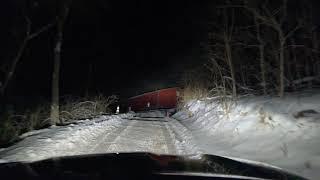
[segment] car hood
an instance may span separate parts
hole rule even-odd
[[[109,154],[99,154],[59,157],[33,162],[13,162],[0,164],[0,173],[2,177],[6,176],[19,178],[32,177],[41,177],[46,176],[51,177],[53,176],[58,177],[70,174],[86,175],[91,174],[101,174],[116,175],[131,174],[135,175],[151,173],[152,174],[188,174],[192,176],[192,174],[211,176],[212,175],[232,175],[259,178],[268,179],[306,179],[290,173],[289,173],[279,168],[257,164],[256,163],[244,162],[224,157],[206,154],[182,156],[168,155],[161,155],[149,153],[113,153]]]

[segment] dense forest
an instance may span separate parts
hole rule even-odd
[[[205,65],[196,70],[192,70],[185,76],[184,81],[190,91],[201,92],[200,94],[223,95],[230,95],[235,98],[238,94],[253,94],[276,95],[283,97],[286,92],[296,91],[307,88],[319,87],[320,74],[319,43],[319,28],[317,24],[316,8],[311,1],[290,1],[284,0],[278,1],[258,0],[236,0],[232,1],[226,1],[210,6],[208,25],[208,41],[201,46],[206,50],[208,62],[204,63]],[[206,93],[201,89],[207,89]]]

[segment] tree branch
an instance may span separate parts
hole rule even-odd
[[[31,26],[32,24],[30,19],[28,18],[30,17],[25,17],[27,24],[27,26],[26,35],[21,44],[15,57],[10,65],[5,77],[3,84],[0,87],[0,94],[3,95],[8,85],[10,80],[11,80],[13,75],[15,72],[16,67],[21,58],[29,40],[30,40],[36,37],[43,32],[47,30],[54,25],[54,23],[48,24],[48,25],[41,28],[37,31],[31,34],[30,35],[31,30]]]
[[[299,23],[296,27],[289,32],[284,36],[284,40],[285,40],[294,34],[297,30],[301,28],[301,23]]]
[[[55,23],[51,23],[41,28],[37,31],[29,35],[28,40],[30,40],[36,37],[43,32],[47,31],[49,29],[55,25]]]

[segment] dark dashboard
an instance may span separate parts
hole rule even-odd
[[[280,180],[282,179],[303,180],[303,178],[275,168],[260,166],[237,161],[223,157],[211,155],[184,156],[159,155],[148,153],[115,153],[113,154],[100,154],[53,158],[34,162],[13,162],[0,164],[0,179],[50,179],[54,180],[61,179],[160,179],[232,179],[275,179]]]

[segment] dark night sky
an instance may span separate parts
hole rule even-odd
[[[163,0],[159,1],[149,0],[74,0],[71,9],[65,29],[61,71],[61,94],[84,95],[87,86],[92,94],[99,92],[106,94],[114,93],[124,97],[151,90],[177,85],[184,70],[196,65],[200,65],[205,57],[200,43],[206,40],[208,14],[211,1],[201,0]],[[9,89],[9,95],[30,96],[39,96],[50,97],[51,77],[53,58],[53,50],[55,33],[53,28],[30,42],[17,68],[15,76]],[[12,59],[18,44],[14,34],[22,34],[25,25],[21,15],[23,11],[18,5],[20,0],[3,0],[0,9],[1,26],[0,33],[1,60],[8,61]],[[29,13],[36,29],[54,19],[52,3],[56,0],[38,1]],[[318,7],[319,1],[314,0],[314,7]]]
[[[91,93],[101,92],[107,94],[115,93],[124,96],[130,96],[143,91],[147,91],[170,86],[176,86],[184,67],[196,64],[202,54],[200,44],[206,37],[206,15],[207,4],[203,1],[177,1],[167,0],[157,1],[143,0],[137,1],[77,0],[73,2],[65,29],[61,71],[61,94],[83,95],[88,83]],[[10,88],[11,94],[24,95],[33,95],[50,96],[51,75],[53,58],[54,31],[51,30],[34,39],[28,46],[25,53],[18,66],[15,78]],[[51,18],[46,8],[50,9],[47,4],[42,4],[40,0],[38,6],[32,10],[32,16],[35,26],[46,23]],[[14,3],[9,2],[3,17],[11,18],[15,16],[19,17],[20,12]],[[6,36],[6,41],[1,42],[1,46],[8,47],[5,43],[16,45],[10,41],[10,36]],[[6,53],[5,58],[10,59],[14,53]],[[10,21],[17,21],[14,19],[7,19],[10,28]]]

